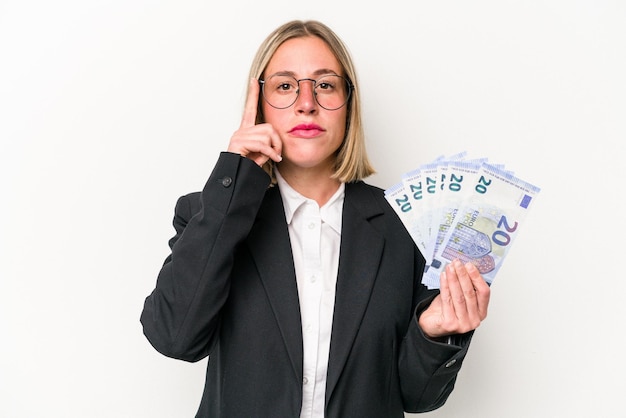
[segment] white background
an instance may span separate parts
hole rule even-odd
[[[477,332],[454,391],[446,405],[429,417],[623,417],[625,287],[623,206],[626,97],[626,3],[618,0],[490,0],[347,2],[240,1],[216,2],[193,0],[0,0],[0,416],[5,418],[62,417],[152,418],[193,417],[201,397],[206,361],[189,364],[160,356],[143,337],[139,320],[144,298],[150,293],[168,249],[175,200],[182,194],[200,189],[239,122],[248,68],[259,43],[273,28],[292,18],[316,18],[330,25],[347,42],[359,70],[369,153],[379,173],[368,181],[386,189],[408,171],[436,157],[466,150],[472,157],[486,156],[542,189],[493,286],[490,316]]]

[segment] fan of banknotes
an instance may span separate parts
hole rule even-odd
[[[516,176],[502,164],[490,163],[487,158],[470,159],[466,151],[448,157],[442,156],[403,175],[401,181],[385,190],[385,196],[400,218],[427,262],[422,281],[428,288],[439,288],[439,277],[446,265],[455,259],[475,264],[486,281],[491,284],[508,253],[540,189]]]

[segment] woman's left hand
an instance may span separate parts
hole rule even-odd
[[[437,338],[455,334],[462,334],[476,329],[486,317],[490,296],[490,288],[474,265],[470,263],[463,264],[458,259],[446,266],[441,274],[440,281],[440,294],[436,296],[430,305],[419,317],[419,324],[426,336],[430,338]]]

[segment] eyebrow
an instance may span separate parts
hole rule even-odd
[[[311,74],[314,76],[319,76],[332,74],[333,75],[339,75],[338,73],[333,70],[329,69],[318,69]],[[270,75],[268,78],[272,76],[280,75],[282,76],[287,75],[296,78],[295,72],[286,70],[284,71],[279,71]]]

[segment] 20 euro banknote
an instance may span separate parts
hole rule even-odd
[[[455,259],[474,264],[488,283],[492,283],[525,221],[526,216],[540,190],[537,186],[531,184],[498,167],[484,163],[480,168],[467,194],[455,214],[452,223],[445,227],[445,232],[423,277],[423,283],[430,288],[438,288],[440,275],[446,265]]]
[[[430,288],[438,288],[440,275],[446,265],[455,259],[475,264],[487,282],[491,284],[508,253],[540,189],[516,176],[501,164],[488,163],[488,158],[466,160],[464,152],[449,158],[440,158],[404,175],[402,181],[385,191],[385,196],[402,221],[427,261],[427,266],[421,281]]]

